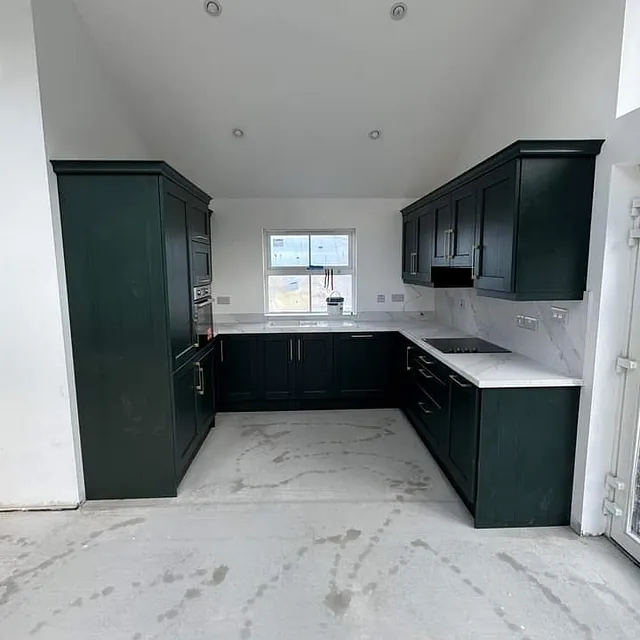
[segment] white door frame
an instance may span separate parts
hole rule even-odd
[[[640,368],[626,370],[620,427],[616,460],[613,465],[613,481],[609,489],[610,505],[614,508],[610,518],[608,533],[611,539],[637,560],[640,561],[640,524],[635,536],[630,532],[635,502],[640,499],[640,488],[636,490],[640,459]],[[635,252],[635,273],[629,327],[627,357],[633,361],[640,362],[640,258],[636,247]],[[619,488],[615,488],[616,483],[620,483]]]

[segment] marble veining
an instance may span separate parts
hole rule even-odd
[[[448,289],[436,291],[436,319],[465,333],[472,334],[529,357],[552,369],[572,377],[582,377],[588,303],[584,301],[528,302],[514,302],[478,296],[473,289]],[[517,328],[516,319],[517,314],[532,316],[539,319],[538,332],[533,332]],[[569,311],[569,318],[566,326],[553,320],[551,306],[563,307]]]
[[[264,319],[260,322],[247,323],[217,324],[217,333],[221,335],[236,334],[332,332],[382,332],[399,331],[417,346],[438,359],[479,388],[569,387],[574,386],[582,386],[583,380],[578,376],[561,373],[548,366],[519,353],[499,354],[444,354],[423,342],[422,338],[463,337],[470,335],[449,325],[427,319],[415,320],[391,320],[383,322],[365,322],[353,319],[328,320]]]

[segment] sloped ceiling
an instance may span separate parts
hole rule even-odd
[[[531,8],[532,0],[407,0],[408,16],[397,23],[388,14],[393,0],[220,0],[224,13],[215,18],[205,14],[201,0],[74,0],[104,64],[113,77],[153,153],[174,165],[217,197],[416,197],[450,176],[453,163],[472,121],[478,100],[493,84],[496,66],[508,43],[515,42]],[[367,133],[380,128],[383,137],[373,142]],[[245,138],[237,139],[231,133],[235,127],[245,130]]]

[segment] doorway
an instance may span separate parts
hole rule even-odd
[[[636,247],[634,251],[635,271],[629,327],[629,338],[627,352],[629,361],[619,361],[619,371],[626,371],[617,458],[611,476],[607,479],[611,491],[610,500],[606,503],[612,515],[610,522],[610,537],[637,561],[640,562],[640,330],[640,253]],[[640,206],[634,208],[635,218],[634,227],[640,219]],[[640,199],[634,199],[634,204],[640,204]]]

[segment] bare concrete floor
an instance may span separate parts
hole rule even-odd
[[[182,485],[179,499],[148,504],[90,505],[74,513],[0,514],[0,639],[58,640],[237,639],[243,640],[288,639],[552,640],[557,639],[616,640],[640,638],[640,571],[604,539],[579,539],[569,529],[474,531],[467,513],[406,421],[396,410],[359,412],[283,413],[222,416]]]

